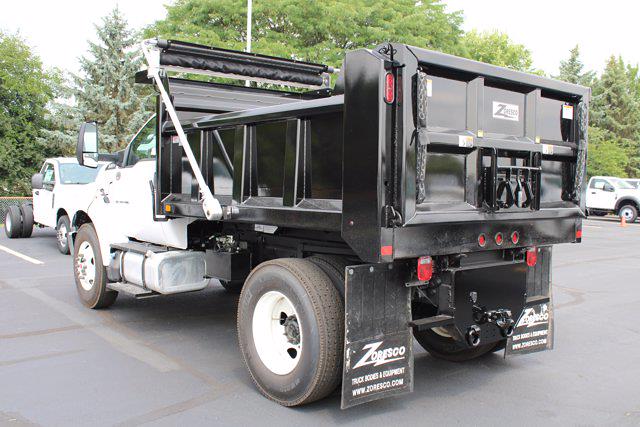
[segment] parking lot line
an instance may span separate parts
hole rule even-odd
[[[45,263],[37,259],[30,257],[19,252],[13,250],[2,245],[0,245],[0,250],[1,250],[7,253],[15,256],[36,265],[42,265]]]

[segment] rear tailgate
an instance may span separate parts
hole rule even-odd
[[[365,149],[363,144],[347,145],[361,134],[368,140],[378,135],[379,180],[377,196],[379,217],[379,245],[368,251],[368,257],[386,260],[429,254],[443,254],[517,246],[575,241],[584,207],[582,192],[586,158],[586,136],[589,89],[583,87],[403,45],[388,45],[346,61],[345,109],[344,234],[347,241],[353,233],[350,223],[359,213],[350,202],[349,182],[351,173],[366,188],[366,171],[348,168],[348,159]],[[396,96],[392,104],[384,101],[386,77],[387,73],[394,75]],[[355,99],[365,97],[364,90],[369,101],[359,103],[361,112],[355,112]],[[477,238],[482,233],[488,238],[485,246],[478,245]],[[494,238],[498,232],[503,234],[504,245],[498,245]],[[517,243],[510,242],[509,238],[514,231],[520,236]]]

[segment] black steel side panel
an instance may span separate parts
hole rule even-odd
[[[404,286],[404,273],[399,265],[387,264],[371,264],[347,267],[345,286],[345,342],[344,365],[342,388],[342,409],[371,401],[413,391],[413,369],[412,334],[407,324],[411,320],[410,289]]]
[[[344,142],[342,171],[343,175],[343,201],[342,234],[344,239],[365,262],[377,262],[380,257],[381,235],[380,231],[382,199],[382,192],[380,187],[382,158],[380,142],[385,131],[385,117],[381,110],[385,104],[382,100],[381,78],[384,74],[383,61],[365,49],[347,53],[344,67],[345,79],[344,110]]]

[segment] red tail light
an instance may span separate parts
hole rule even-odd
[[[395,98],[395,79],[393,73],[387,73],[385,76],[384,99],[386,103],[393,103]]]
[[[498,245],[502,245],[503,241],[503,237],[502,233],[497,233],[495,236],[495,243]]]
[[[511,240],[513,244],[517,244],[519,241],[519,233],[517,231],[513,231],[511,235]]]
[[[576,229],[576,239],[579,240],[582,238],[582,229],[578,229],[577,231]]]
[[[533,248],[529,248],[526,252],[526,263],[529,267],[533,267],[536,265],[537,261],[537,255],[538,251],[536,247],[531,247]]]
[[[418,258],[417,265],[417,276],[419,281],[428,281],[432,278],[433,272],[433,259],[429,256],[423,256]]]
[[[484,247],[486,244],[486,236],[484,234],[480,234],[478,237],[478,244],[480,247]]]

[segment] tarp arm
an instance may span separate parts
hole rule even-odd
[[[218,220],[222,218],[223,214],[222,208],[219,202],[213,195],[203,176],[197,161],[190,146],[170,97],[160,77],[160,72],[159,51],[155,40],[146,40],[141,43],[141,49],[148,65],[147,71],[149,77],[153,79],[159,91],[162,100],[173,124],[181,145],[183,149],[198,184],[203,208],[205,215],[208,220]]]

